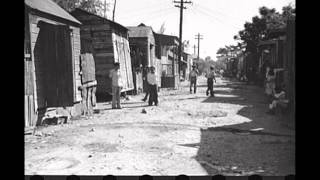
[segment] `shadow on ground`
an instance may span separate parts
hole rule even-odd
[[[195,158],[210,175],[214,174],[239,175],[261,174],[262,175],[280,175],[295,174],[295,169],[294,164],[295,160],[294,137],[294,133],[274,132],[270,131],[270,127],[263,127],[274,122],[266,122],[274,118],[282,124],[294,124],[294,119],[287,115],[278,115],[274,117],[265,113],[268,107],[266,98],[262,96],[263,89],[259,87],[244,85],[244,83],[232,82],[225,85],[213,86],[216,88],[231,88],[227,91],[219,90],[216,91],[216,97],[209,97],[202,101],[202,103],[225,103],[245,106],[236,113],[251,120],[250,122],[220,127],[214,127],[205,129],[201,129],[201,138],[200,143],[190,144],[181,144],[181,146],[196,147],[200,147]],[[294,126],[291,130],[294,130]],[[261,167],[263,169],[257,169]]]

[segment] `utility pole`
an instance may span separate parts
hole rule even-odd
[[[196,47],[198,46],[195,45],[193,46],[194,50],[194,55],[196,55]]]
[[[106,18],[106,0],[104,0],[104,18]]]
[[[200,50],[199,52],[200,48],[200,40],[204,39],[203,38],[201,34],[199,33],[198,33],[195,38],[196,39],[198,40],[198,62],[200,59]]]
[[[115,13],[116,5],[116,1],[118,0],[114,0],[114,4],[113,13],[113,20],[114,22]]]
[[[174,6],[180,8],[180,21],[179,36],[179,40],[178,57],[178,63],[179,71],[178,73],[180,78],[180,73],[181,67],[180,67],[182,52],[182,36],[183,14],[183,9],[188,9],[184,6],[185,2],[187,4],[193,3],[191,1],[187,1],[182,0],[178,1],[174,1],[174,3],[177,3],[181,5],[176,5]]]

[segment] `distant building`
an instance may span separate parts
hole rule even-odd
[[[155,33],[156,49],[156,57],[160,59],[161,59],[162,70],[161,79],[161,87],[166,88],[178,88],[179,84],[179,72],[178,53],[179,41],[178,37],[169,35],[159,34]]]
[[[154,66],[159,77],[159,83],[158,81],[159,87],[161,83],[160,80],[160,74],[161,70],[159,66],[160,64],[160,60],[156,59],[155,54],[155,39],[152,27],[144,25],[142,22],[140,25],[136,26],[128,26],[129,32],[129,36],[130,46],[132,53],[131,52],[133,63],[134,74],[135,84],[135,89],[137,93],[142,89],[146,90],[145,88],[147,83],[146,78],[147,74],[146,69],[146,67],[149,67]],[[141,73],[139,69],[141,69],[143,73]],[[142,81],[140,80],[143,79]]]

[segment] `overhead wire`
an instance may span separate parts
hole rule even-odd
[[[151,15],[142,19],[142,20],[146,22],[151,20],[167,17],[169,14],[170,16],[173,12],[174,14],[176,9],[165,9],[167,10],[156,13],[153,13],[153,15]],[[159,16],[163,13],[167,13],[166,14],[165,16]]]
[[[157,9],[159,10],[143,13],[140,14],[143,15],[149,15],[141,18],[143,19],[146,18],[150,18],[150,16],[159,15],[159,14],[168,12],[172,10],[173,10],[173,8],[170,8],[166,9],[162,10],[164,9]],[[131,16],[126,18],[121,18],[124,20],[130,18],[131,18],[131,19],[135,17]]]
[[[148,6],[147,6],[140,9],[133,9],[133,8],[130,10],[122,10],[126,12],[124,15],[119,15],[120,18],[129,18],[136,15],[143,15],[149,13],[156,12],[154,11],[159,11],[159,9],[155,8],[150,8],[153,7],[157,7],[157,6],[153,4]]]
[[[195,6],[197,6],[209,12],[215,14],[213,15],[218,15],[218,14],[223,17],[225,18],[229,18],[227,19],[239,22],[243,22],[244,21],[235,16],[230,16],[232,15],[223,12],[217,9],[212,9],[206,6],[200,5],[202,4],[195,3]]]
[[[207,12],[202,9],[198,8],[196,8],[194,9],[198,11],[197,12],[201,13],[201,14],[206,16],[209,20],[215,23],[217,23],[213,21],[217,21],[221,24],[229,27],[233,27],[238,29],[239,27],[236,26],[232,24],[229,24],[225,22],[216,16],[213,15]]]

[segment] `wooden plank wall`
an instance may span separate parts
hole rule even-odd
[[[109,77],[109,72],[113,67],[113,62],[120,62],[120,66],[122,75],[125,81],[125,86],[123,90],[124,91],[130,90],[134,88],[133,83],[131,63],[129,43],[127,37],[127,33],[120,33],[120,31],[111,25],[110,22],[98,17],[94,15],[90,15],[84,12],[80,11],[73,11],[72,15],[78,19],[82,24],[80,33],[82,38],[92,40],[93,54],[95,62],[96,69],[97,89],[97,93],[112,93],[111,84],[111,80]]]
[[[29,14],[30,27],[31,39],[31,56],[34,61],[35,93],[34,92],[35,100],[35,109],[41,108],[45,108],[46,106],[45,102],[44,97],[45,88],[43,83],[41,83],[44,79],[44,67],[43,63],[40,58],[39,48],[41,45],[38,36],[40,30],[38,26],[38,21],[42,21],[56,25],[62,25],[64,24],[53,20],[35,15],[33,14]],[[80,77],[79,72],[79,67],[80,45],[80,37],[79,28],[70,26],[74,30],[74,34],[72,39],[73,53],[74,61],[73,59],[75,83],[74,88],[75,89],[74,94],[75,92],[74,98],[75,102],[81,100],[81,91],[77,90],[77,86],[81,85]]]
[[[89,41],[83,41],[83,45],[86,46],[85,42],[92,42],[94,61],[95,59],[95,65],[96,69],[95,70],[97,82],[97,93],[103,93],[107,92],[111,93],[111,82],[108,77],[109,73],[109,69],[113,68],[114,57],[113,50],[112,37],[112,32],[109,24],[104,23],[101,19],[95,16],[86,14],[82,12],[77,11],[71,14],[78,19],[82,24],[80,32],[81,39],[89,39]]]
[[[81,81],[81,77],[79,73],[80,71],[80,59],[81,47],[80,32],[80,28],[71,26],[72,31],[73,29],[72,38],[72,47],[73,51],[72,52],[73,56],[74,74],[75,79],[74,88],[74,96],[75,94],[74,100],[75,102],[79,102],[82,100],[81,96],[81,92],[78,87],[79,87],[82,85]]]

